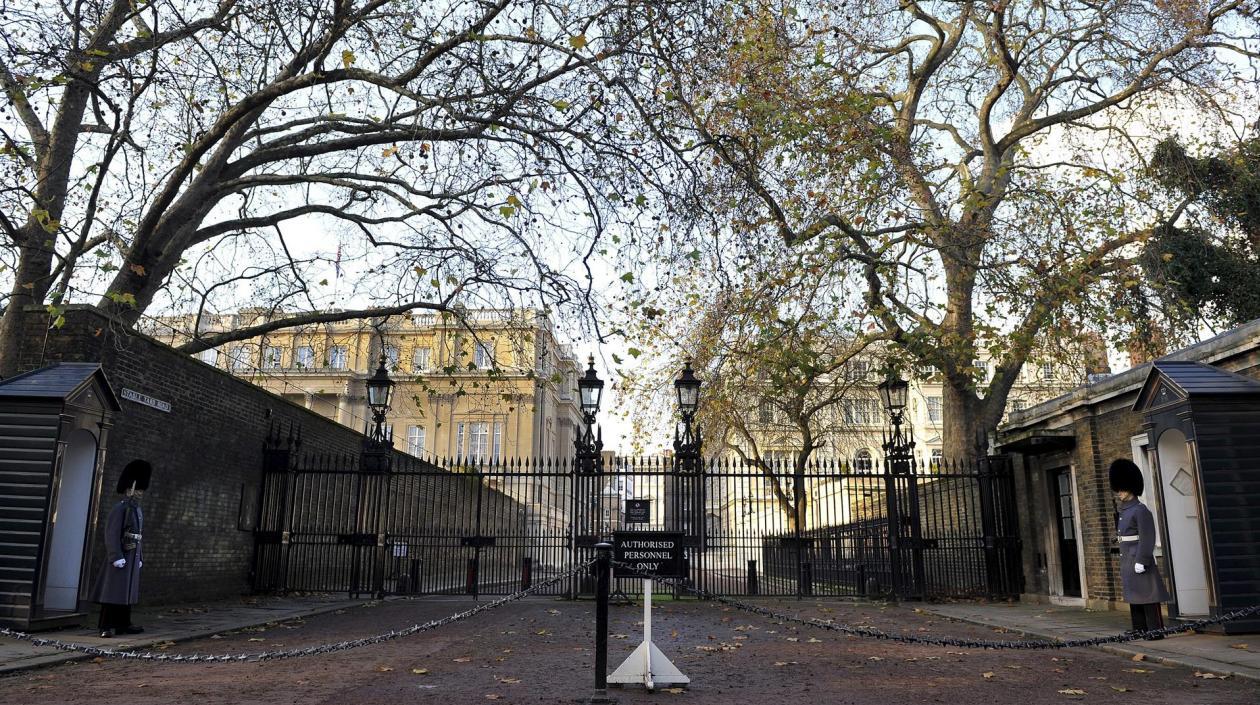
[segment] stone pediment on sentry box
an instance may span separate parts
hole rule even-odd
[[[1143,412],[1175,404],[1195,397],[1250,396],[1260,397],[1260,381],[1198,362],[1184,361],[1155,361],[1133,407],[1134,411]]]

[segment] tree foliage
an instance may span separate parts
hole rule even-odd
[[[155,304],[200,312],[228,307],[231,296],[277,311],[327,309],[331,304],[393,312],[411,307],[452,310],[455,305],[582,302],[590,293],[589,255],[594,237],[619,217],[608,199],[634,171],[609,167],[617,157],[635,158],[633,135],[606,144],[602,133],[612,121],[606,94],[617,91],[620,59],[634,47],[662,4],[581,0],[107,0],[44,2],[8,0],[0,37],[0,86],[6,99],[0,124],[0,226],[9,288],[0,325],[0,374],[12,373],[20,320],[35,304],[55,312],[68,302],[91,300],[126,327]],[[200,342],[209,346],[266,331],[244,330]]]
[[[656,100],[644,109],[646,119],[688,156],[692,169],[675,182],[673,240],[687,239],[686,222],[712,225],[691,240],[743,243],[739,255],[752,256],[771,239],[847,266],[864,299],[865,318],[919,364],[938,369],[944,382],[944,451],[953,458],[972,454],[1000,420],[1011,388],[1028,357],[1051,338],[1073,337],[1081,318],[1112,321],[1105,292],[1124,285],[1150,237],[1151,195],[1132,176],[1142,167],[1152,123],[1188,110],[1211,132],[1255,113],[1248,91],[1257,86],[1253,63],[1260,56],[1253,7],[1242,0],[1154,3],[1108,2],[930,2],[882,0],[847,4],[739,0],[655,28]],[[994,362],[993,379],[980,386],[974,362],[983,354]],[[671,243],[664,256],[687,249]]]
[[[1163,299],[1163,320],[1172,325],[1196,326],[1203,322],[1231,326],[1260,317],[1260,280],[1254,275],[1260,262],[1260,137],[1254,137],[1204,157],[1191,157],[1180,142],[1171,138],[1159,142],[1152,155],[1150,170],[1155,181],[1181,201],[1169,218],[1159,223],[1147,245],[1143,269],[1154,293]]]

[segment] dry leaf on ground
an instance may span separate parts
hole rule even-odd
[[[425,675],[429,673],[429,670],[425,668],[413,668],[410,673],[417,675]]]
[[[1072,688],[1064,689],[1058,690],[1058,693],[1068,695],[1087,695],[1086,691],[1080,689]]]

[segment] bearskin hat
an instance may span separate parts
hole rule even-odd
[[[117,492],[122,495],[133,486],[139,490],[147,490],[149,485],[152,472],[152,466],[144,460],[136,459],[127,464],[123,470],[117,485]]]
[[[1136,496],[1140,496],[1144,488],[1144,483],[1141,471],[1137,465],[1128,459],[1117,459],[1111,464],[1109,472],[1110,485],[1113,492],[1127,491]]]

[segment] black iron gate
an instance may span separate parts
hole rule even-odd
[[[760,464],[714,459],[689,472],[671,458],[615,458],[583,473],[572,459],[489,462],[396,460],[390,472],[363,472],[350,457],[271,455],[260,492],[253,583],[259,591],[344,591],[352,594],[511,593],[593,557],[594,545],[620,529],[683,531],[691,582],[707,591],[733,595],[845,595],[915,599],[976,596],[1006,597],[1018,594],[1021,580],[1013,481],[1005,458],[986,458],[974,463],[856,467],[824,460],[798,468],[790,461]],[[549,589],[554,594],[581,595],[594,589],[582,579]],[[620,580],[614,588],[630,594],[639,589],[639,580]],[[626,515],[632,499],[637,513]]]

